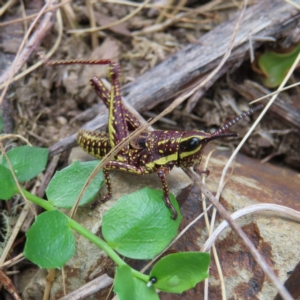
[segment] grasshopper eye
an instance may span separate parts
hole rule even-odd
[[[183,142],[181,142],[180,147],[181,150],[184,151],[192,151],[198,148],[198,147],[201,143],[200,139],[195,137],[194,137],[192,138],[191,138]]]

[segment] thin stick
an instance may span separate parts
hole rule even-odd
[[[29,206],[27,205],[25,205],[21,213],[18,218],[17,222],[14,227],[9,238],[1,255],[0,260],[0,265],[2,266],[8,254],[9,254],[17,236],[29,212]]]
[[[46,3],[30,26],[24,37],[17,53],[13,63],[9,70],[8,79],[6,83],[3,91],[0,98],[0,104],[1,104],[7,91],[9,85],[12,81],[13,76],[21,67],[27,59],[30,54],[37,44],[50,28],[52,25],[51,18],[53,13],[46,13],[44,20],[35,32],[34,36],[29,40],[33,42],[28,48],[26,52],[22,51],[25,45],[25,43],[28,39],[30,34],[40,18],[44,13],[47,8],[54,2],[50,0],[50,1]],[[21,57],[21,51],[23,55]]]
[[[258,102],[262,100],[270,97],[274,95],[276,95],[283,91],[287,90],[300,85],[300,82],[298,82],[293,84],[292,84],[285,87],[281,89],[279,89],[274,92],[270,93],[267,95],[261,97],[250,102],[249,104],[251,105]]]
[[[221,188],[223,185],[224,179],[228,169],[233,160],[251,134],[254,130],[270,107],[273,103],[277,97],[278,93],[272,96],[272,97],[261,113],[256,120],[249,130],[230,157],[227,162],[225,167],[224,167],[219,185],[218,192],[219,195]],[[277,90],[281,90],[284,86],[292,74],[296,67],[299,63],[300,59],[300,53],[299,53],[291,68],[281,84]]]
[[[3,84],[0,84],[0,89],[6,87],[8,81],[9,82],[14,82],[18,80],[24,76],[28,74],[43,64],[45,60],[49,59],[55,52],[59,45],[62,37],[63,32],[62,19],[60,10],[59,9],[56,13],[57,22],[58,26],[58,36],[53,47],[51,49],[46,55],[43,60],[39,61],[16,76],[9,81],[10,71],[10,70],[2,75],[0,78],[0,83],[6,81],[7,79],[7,82]],[[51,15],[52,16],[48,16],[50,21],[53,16]],[[31,39],[35,40],[35,39],[39,40],[39,38],[34,38],[34,37]]]
[[[264,272],[274,284],[279,292],[283,299],[288,300],[293,300],[293,299],[286,289],[276,276],[273,271],[260,254],[247,236],[231,217],[229,213],[226,210],[208,189],[205,185],[203,185],[201,181],[200,176],[190,169],[185,172],[191,177],[195,184],[202,192],[211,202],[218,211],[223,218],[229,223],[232,228],[241,238],[244,244],[245,244],[256,261],[263,270]]]
[[[243,216],[257,212],[266,211],[272,211],[272,212],[276,211],[291,217],[299,222],[300,222],[300,212],[298,211],[285,206],[275,204],[265,203],[261,203],[263,204],[259,204],[251,205],[234,212],[231,216],[232,219],[235,220]],[[229,225],[227,221],[222,221],[212,234],[207,240],[203,246],[202,245],[201,251],[208,251],[208,250],[215,242],[218,237],[225,228]]]
[[[27,21],[25,20],[30,20],[34,18],[38,15],[38,13],[34,13],[34,14],[29,15],[25,17],[14,19],[9,21],[3,22],[0,23],[0,27],[2,27],[17,23]],[[53,5],[52,7],[45,10],[45,13],[51,11],[56,10],[56,9],[72,2],[72,0],[66,0],[56,5]]]
[[[142,4],[136,9],[121,19],[106,25],[99,27],[95,27],[86,29],[74,30],[68,30],[68,33],[74,33],[78,34],[87,33],[91,33],[102,30],[107,29],[114,26],[118,25],[130,19],[131,18],[144,8],[150,1],[151,0],[145,0],[143,4]]]

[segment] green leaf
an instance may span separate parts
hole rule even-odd
[[[48,148],[43,148],[27,146],[21,146],[16,148],[11,149],[7,154],[8,157],[11,163],[16,176],[19,182],[24,182],[30,180],[36,176],[44,170],[47,162],[48,156]],[[6,160],[4,156],[2,163],[7,169],[9,167]]]
[[[258,62],[258,66],[265,76],[264,85],[270,88],[274,88],[279,86],[283,80],[287,73],[291,67],[300,51],[300,42],[293,50],[287,53],[279,53],[272,51],[267,51],[259,57]]]
[[[126,265],[122,265],[116,269],[116,273],[114,287],[114,291],[118,296],[118,300],[142,300],[140,299],[147,300],[159,300],[159,298],[153,287],[147,287],[146,283],[137,278],[133,277],[130,267]]]
[[[8,200],[15,194],[16,188],[16,184],[11,173],[9,169],[8,169],[2,165],[0,165],[0,179],[1,177],[0,184],[0,199],[4,200]]]
[[[159,261],[155,265],[151,271],[150,275],[150,279],[153,278],[157,280],[154,286],[160,290],[163,291],[175,293],[180,293],[194,287],[197,283],[203,280],[208,277],[208,269],[210,261],[210,256],[208,253],[192,252],[183,252],[168,255],[164,257]]]
[[[34,223],[26,234],[27,238],[24,251],[24,254],[27,259],[36,264],[41,268],[60,268],[75,254],[75,239],[72,230],[69,225],[67,217],[59,211],[54,210],[40,214],[36,219]]]
[[[98,165],[99,161],[80,162],[76,161],[73,164],[67,167],[60,171],[56,172],[53,178],[46,189],[46,193],[48,200],[52,202],[55,206],[65,208],[71,208],[75,202],[79,195],[85,183],[90,175],[97,165]],[[101,170],[95,177],[91,182],[87,188],[79,204],[80,206],[90,202],[94,199],[104,181],[103,177],[103,173]]]
[[[134,193],[122,197],[116,203],[103,217],[102,230],[103,235],[109,245],[121,254],[127,257],[138,259],[150,259],[162,251],[171,241],[176,235],[182,217],[179,211],[178,205],[174,196],[170,194],[170,199],[179,214],[178,218],[174,221],[171,217],[172,213],[165,205],[162,192],[148,188],[144,188]]]

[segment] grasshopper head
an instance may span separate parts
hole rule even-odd
[[[207,143],[214,139],[228,137],[234,137],[238,136],[237,133],[228,133],[224,132],[229,128],[247,116],[251,115],[255,112],[262,109],[264,105],[259,105],[239,115],[229,122],[225,124],[212,134],[203,132],[204,131],[195,130],[184,132],[179,143],[177,166],[181,167],[186,168],[193,166],[201,162],[202,154],[203,150]]]
[[[193,131],[188,131],[183,134],[179,144],[177,165],[181,167],[186,168],[193,166],[200,163],[201,161],[203,150],[207,143],[215,139],[220,138],[237,136],[237,133],[224,133],[218,131],[212,134],[208,133],[198,130],[191,130]]]

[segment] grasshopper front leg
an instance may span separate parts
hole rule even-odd
[[[107,191],[107,192],[101,199],[96,201],[92,204],[90,206],[93,210],[99,203],[104,202],[105,202],[110,199],[112,195],[112,191],[110,178],[108,170],[105,168],[103,168],[104,177],[106,185]]]
[[[149,174],[149,171],[144,167],[137,167],[127,163],[116,161],[111,161],[105,165],[104,170],[104,175],[107,189],[107,193],[102,199],[97,201],[92,204],[93,209],[98,203],[107,201],[112,195],[112,191],[110,178],[108,170],[118,170],[125,171],[131,173],[140,175]],[[171,169],[169,166],[161,166],[157,171],[157,175],[161,181],[163,189],[164,201],[166,205],[172,212],[172,219],[177,220],[178,214],[176,210],[172,204],[169,197],[169,190],[168,185],[165,178],[169,173]]]
[[[94,202],[91,206],[91,208],[95,208],[99,203],[104,202],[105,202],[110,199],[112,195],[112,191],[111,182],[108,170],[120,170],[136,174],[143,175],[147,173],[147,170],[144,168],[139,168],[129,164],[123,162],[115,161],[111,161],[107,163],[103,169],[107,192],[101,199]]]
[[[160,179],[162,184],[164,197],[164,201],[166,205],[172,212],[172,219],[176,220],[178,216],[178,214],[176,210],[172,204],[169,197],[169,190],[168,185],[165,178],[168,173],[169,175],[170,169],[171,171],[170,167],[166,166],[162,166],[158,169],[157,174],[157,175]]]

